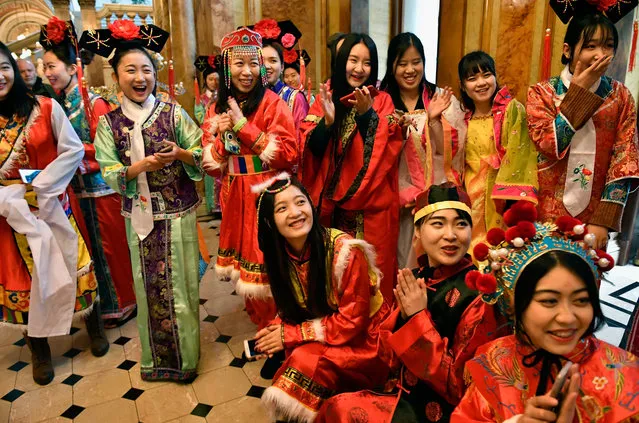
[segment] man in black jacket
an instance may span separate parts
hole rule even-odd
[[[35,94],[54,98],[56,97],[54,91],[50,85],[44,84],[41,78],[37,75],[35,66],[30,60],[20,59],[17,62],[21,75],[26,85]]]

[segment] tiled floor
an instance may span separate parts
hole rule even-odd
[[[271,382],[258,376],[263,362],[247,362],[242,359],[243,340],[254,335],[256,327],[247,317],[242,299],[236,295],[230,283],[216,281],[213,270],[208,270],[201,283],[200,299],[201,358],[198,369],[199,375],[192,384],[141,381],[139,372],[140,346],[135,318],[120,328],[106,330],[111,345],[107,356],[94,358],[88,348],[89,340],[83,323],[75,318],[71,335],[49,339],[56,373],[52,384],[42,387],[33,382],[30,353],[20,333],[5,327],[0,328],[0,422],[115,422],[119,423],[140,422],[216,422],[242,422],[261,423],[270,421],[259,399],[263,391]],[[211,255],[217,251],[219,221],[200,222]]]
[[[137,328],[134,319],[122,327],[106,331],[112,347],[106,357],[94,358],[88,349],[88,337],[83,324],[76,320],[71,335],[50,339],[56,376],[52,383],[44,387],[34,384],[31,374],[30,353],[19,333],[6,328],[0,328],[0,422],[116,422],[120,423],[137,422],[241,422],[260,423],[270,421],[259,399],[263,391],[271,382],[258,376],[263,362],[245,362],[242,358],[243,340],[254,335],[256,327],[249,320],[244,308],[242,299],[236,295],[231,284],[217,281],[210,269],[201,282],[201,357],[198,377],[192,385],[163,382],[148,383],[140,379],[139,368],[140,348]],[[639,294],[639,268],[632,266],[614,268],[601,288],[603,308],[607,318],[607,326],[598,333],[599,338],[618,345]],[[217,251],[218,221],[200,222],[211,254]]]

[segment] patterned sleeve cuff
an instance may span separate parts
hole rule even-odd
[[[117,165],[112,168],[105,168],[105,172],[117,172],[117,180],[119,192],[124,196],[128,198],[132,198],[136,193],[137,186],[136,179],[132,179],[131,181],[127,181],[127,176],[128,166]]]
[[[578,130],[586,123],[603,103],[604,99],[586,89],[575,84],[571,84],[560,106],[561,112],[567,119],[571,123],[572,127]]]
[[[198,148],[191,149],[189,150],[192,154],[193,159],[196,167],[201,170],[202,170],[202,154],[203,154],[202,150],[199,146]]]
[[[588,223],[609,228],[610,230],[618,232],[621,228],[621,223],[624,206],[618,203],[605,200],[601,200],[593,215]]]

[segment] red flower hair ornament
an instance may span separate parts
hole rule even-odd
[[[47,35],[50,40],[56,44],[61,43],[65,38],[67,34],[67,22],[60,19],[55,16],[51,17],[46,26]]]
[[[111,31],[111,35],[115,38],[128,41],[140,38],[140,29],[135,23],[130,20],[126,19],[120,19],[115,21],[108,25],[108,29]]]

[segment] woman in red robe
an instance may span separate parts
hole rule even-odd
[[[284,173],[255,188],[262,191],[258,200],[258,243],[264,255],[266,268],[279,316],[256,335],[258,352],[271,356],[284,350],[286,358],[273,379],[273,385],[264,392],[262,400],[266,407],[279,420],[312,422],[323,401],[336,393],[361,389],[369,389],[382,384],[387,376],[386,368],[378,353],[379,326],[388,313],[388,308],[379,290],[380,273],[375,264],[375,253],[371,245],[364,241],[355,239],[343,232],[320,225],[308,194],[300,182]]]
[[[465,276],[476,269],[467,253],[471,240],[470,201],[466,193],[451,184],[441,184],[417,195],[414,220],[416,236],[426,252],[420,259],[421,267],[412,271],[406,269],[400,270],[396,292],[397,306],[380,328],[380,356],[393,370],[393,375],[386,384],[386,393],[366,391],[339,395],[326,402],[316,421],[330,423],[360,421],[383,423],[447,422],[464,393],[463,369],[478,347],[509,332],[506,322],[495,307],[483,302],[475,287],[466,286]]]
[[[591,248],[596,242],[594,234],[587,232],[586,225],[574,218],[566,216],[545,224],[533,223],[537,215],[519,207],[521,201],[509,209],[524,219],[510,220],[505,214],[505,219],[511,227],[498,239],[492,239],[491,247],[484,249],[484,258],[489,259],[485,273],[467,276],[467,283],[474,277],[475,283],[494,287],[482,298],[489,303],[498,303],[514,322],[515,334],[495,340],[479,348],[475,357],[466,364],[465,377],[469,387],[451,419],[451,423],[482,422],[527,421],[571,423],[576,421],[604,423],[633,422],[639,418],[639,361],[632,354],[595,338],[594,333],[605,322],[599,301],[598,285],[601,272],[609,270],[614,264],[613,259],[603,251]],[[560,371],[568,362],[572,362],[568,380],[558,396],[550,392]]]
[[[297,144],[293,118],[286,104],[273,92],[265,88],[267,83],[261,52],[261,36],[245,27],[226,35],[221,43],[224,67],[224,83],[220,85],[217,102],[208,109],[203,129],[204,167],[210,175],[223,177],[220,201],[223,218],[220,229],[220,240],[216,266],[218,278],[235,281],[237,293],[245,298],[247,310],[253,322],[262,328],[275,317],[276,312],[263,264],[263,256],[257,245],[257,222],[255,206],[256,195],[251,192],[251,186],[271,178],[281,169],[289,169],[297,163]]]
[[[303,183],[308,188],[314,204],[318,207],[323,225],[341,230],[358,239],[363,239],[372,244],[378,253],[377,262],[383,275],[381,289],[385,299],[390,302],[394,301],[392,291],[396,281],[397,261],[396,251],[399,227],[398,157],[403,145],[401,130],[393,118],[394,106],[391,97],[386,93],[379,93],[374,99],[368,87],[376,85],[378,63],[376,46],[371,38],[364,34],[349,34],[345,38],[337,56],[335,69],[330,80],[330,92],[325,84],[320,85],[320,95],[316,100],[302,126],[304,148],[302,160]],[[352,99],[343,103],[340,99],[347,95],[352,95]]]

